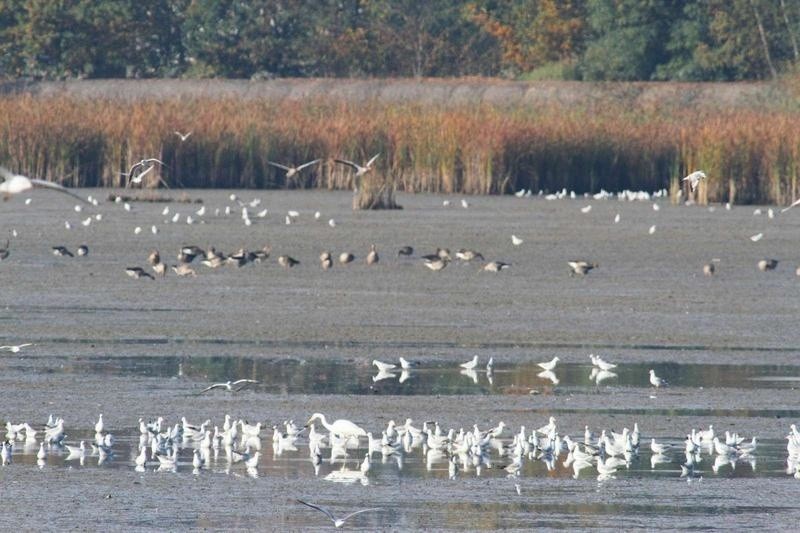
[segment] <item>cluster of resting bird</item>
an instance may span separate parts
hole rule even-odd
[[[680,443],[643,438],[638,423],[619,432],[603,429],[596,435],[588,425],[580,438],[574,439],[560,431],[553,416],[543,427],[530,431],[523,425],[512,435],[503,421],[491,428],[443,429],[436,421],[426,422],[417,428],[409,417],[402,425],[390,420],[379,436],[344,418],[329,422],[324,414],[314,413],[302,427],[289,420],[272,426],[271,445],[273,457],[298,450],[298,446],[307,446],[309,460],[316,476],[325,460],[331,465],[342,463],[341,469],[331,471],[325,478],[331,481],[367,483],[374,456],[380,455],[382,463],[394,462],[402,471],[405,461],[420,449],[426,469],[431,470],[438,464],[447,464],[450,479],[455,479],[460,472],[481,475],[484,469],[502,470],[511,478],[521,477],[525,461],[541,461],[549,472],[554,470],[564,454],[563,468],[571,468],[576,480],[582,471],[596,471],[600,480],[613,479],[616,472],[639,460],[640,447],[649,448],[651,469],[660,464],[677,462],[681,467],[681,477],[700,477],[703,454],[715,456],[712,467],[714,474],[727,465],[734,469],[737,462],[747,462],[755,470],[756,436],[749,440],[735,433],[717,434],[712,424],[705,429],[691,429]],[[87,444],[85,440],[68,442],[64,419],[50,415],[46,424],[38,430],[26,422],[18,423],[6,422],[5,442],[1,446],[3,466],[12,464],[15,453],[36,453],[38,466],[44,467],[50,454],[83,465],[88,457],[96,457],[98,466],[108,461],[127,462],[143,473],[150,464],[159,470],[175,472],[190,465],[195,474],[216,465],[243,465],[250,476],[258,477],[265,423],[252,424],[225,414],[223,423],[215,425],[209,420],[193,425],[185,417],[170,426],[162,416],[150,421],[139,419],[138,442],[128,458],[116,457],[115,452],[116,439],[109,431],[101,414],[94,426],[94,438]],[[800,432],[793,423],[787,436],[787,473],[800,480]],[[23,443],[22,450],[15,452],[18,441]],[[317,430],[317,421],[325,431]],[[358,468],[349,468],[352,460]]]
[[[177,263],[169,266],[177,276],[197,277],[197,272],[191,265],[196,258],[200,258],[198,262],[208,268],[215,269],[225,265],[238,267],[265,262],[270,257],[271,247],[265,246],[259,250],[253,251],[242,248],[228,255],[211,246],[205,250],[195,245],[182,246],[177,255]],[[452,257],[449,249],[439,248],[434,253],[421,256],[424,265],[434,271],[441,271],[451,262]],[[342,252],[335,258],[333,252],[325,250],[319,254],[320,269],[329,270],[337,262],[342,265],[347,265],[356,261],[356,256],[350,252]],[[152,250],[148,256],[147,260],[156,276],[163,277],[167,275],[167,265],[163,262],[159,250]],[[484,261],[484,256],[478,252],[467,249],[460,249],[455,252],[455,259],[467,262],[477,259]],[[155,277],[142,267],[136,266],[126,268],[126,273],[136,279],[146,278],[155,280]],[[584,274],[597,265],[584,261],[570,261],[569,264],[574,273]],[[511,266],[503,261],[488,261],[480,269],[489,272],[499,272]],[[281,255],[276,258],[279,265],[287,269],[300,265],[300,260],[288,255]],[[376,265],[380,259],[376,245],[372,244],[364,259],[365,265]],[[413,255],[414,249],[410,246],[404,246],[397,251],[398,257],[408,257]]]

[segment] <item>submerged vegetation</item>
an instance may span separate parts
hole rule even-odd
[[[601,190],[679,188],[679,178],[700,167],[710,178],[698,188],[698,201],[766,202],[787,203],[799,194],[797,179],[800,168],[800,111],[757,106],[727,110],[702,106],[684,108],[649,106],[610,101],[575,104],[523,105],[458,104],[449,106],[403,102],[358,102],[311,97],[300,101],[260,99],[239,100],[220,98],[89,101],[80,97],[15,95],[0,98],[0,162],[18,171],[73,186],[124,186],[126,169],[144,157],[157,157],[166,163],[146,176],[144,186],[156,187],[161,177],[173,187],[353,189],[356,185],[353,169],[333,162],[334,157],[364,162],[375,154],[382,154],[360,187],[391,205],[394,190],[474,194],[504,193],[522,189],[553,191],[565,188],[585,193]],[[296,164],[318,158],[323,161],[290,178],[266,161]],[[193,132],[184,142],[174,131]],[[374,199],[360,202],[358,207],[374,207]]]

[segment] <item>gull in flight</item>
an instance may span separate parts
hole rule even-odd
[[[5,201],[12,195],[31,190],[35,188],[42,188],[54,190],[67,194],[85,203],[89,203],[87,201],[65,187],[61,185],[44,180],[35,179],[13,173],[5,167],[0,166],[0,191]]]
[[[272,166],[286,171],[285,179],[289,179],[292,178],[305,168],[309,167],[318,163],[322,160],[320,159],[315,159],[315,160],[302,164],[298,166],[288,166],[271,161],[267,160],[267,164]]]
[[[185,134],[181,132],[176,130],[174,133],[176,135],[180,138],[181,142],[185,142],[192,134],[194,132],[190,131]]]
[[[684,181],[688,181],[692,192],[695,190],[701,180],[706,179],[706,175],[703,171],[699,170],[694,172],[693,172],[681,180]]]
[[[22,348],[23,348],[34,345],[31,343],[23,343],[25,344],[17,345],[12,345],[0,346],[0,351],[8,351],[12,353],[18,353],[20,352]]]
[[[341,528],[348,519],[358,514],[366,512],[381,510],[383,508],[371,508],[358,510],[348,514],[341,518],[336,518],[332,512],[320,506],[297,499],[298,503],[302,504],[325,514],[333,523],[336,528]]]
[[[800,199],[797,200],[792,203],[792,204],[785,208],[781,210],[781,213],[783,213],[787,211],[796,206],[800,205]]]
[[[374,156],[363,166],[357,164],[353,162],[348,160],[338,159],[334,159],[335,162],[348,166],[354,169],[356,172],[355,176],[358,177],[363,175],[372,170],[373,170],[373,166],[372,166],[379,156],[381,154],[379,153]]]
[[[243,389],[252,384],[258,384],[259,382],[255,380],[249,379],[240,379],[233,382],[229,381],[222,383],[217,383],[210,386],[202,390],[199,394],[201,394],[217,388],[223,388],[231,392],[237,392]]]
[[[165,166],[163,162],[155,158],[149,158],[147,159],[143,159],[131,166],[128,172],[125,176],[128,178],[128,182],[126,183],[126,187],[130,186],[131,183],[136,184],[141,184],[143,177],[155,168],[155,163]],[[138,174],[134,175],[137,168],[148,166],[148,167]],[[161,183],[168,187],[166,183],[160,178]]]

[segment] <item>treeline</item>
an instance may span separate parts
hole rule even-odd
[[[468,75],[591,80],[738,80],[773,78],[794,69],[800,58],[800,0],[432,0],[0,0],[0,76],[44,79],[183,77],[267,78],[274,77],[424,77]]]

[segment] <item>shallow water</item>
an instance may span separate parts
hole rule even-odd
[[[209,211],[203,224],[165,224],[161,205],[135,203],[130,213],[111,203],[76,214],[61,196],[38,192],[29,207],[19,197],[0,206],[0,231],[18,230],[10,258],[0,264],[0,344],[35,343],[18,354],[0,353],[0,420],[42,425],[50,412],[65,417],[68,443],[93,439],[91,428],[101,411],[115,439],[114,457],[100,465],[94,456],[80,464],[54,449],[41,470],[34,459],[38,448],[18,442],[11,465],[0,468],[0,489],[16,528],[84,528],[99,518],[106,530],[250,528],[291,531],[330,528],[324,515],[296,504],[296,497],[329,506],[339,513],[370,505],[384,509],[354,517],[347,525],[365,530],[634,529],[797,527],[800,483],[787,474],[785,434],[799,419],[800,343],[796,240],[800,219],[793,211],[771,220],[744,207],[710,212],[704,208],[610,201],[473,198],[471,209],[443,208],[439,196],[400,196],[405,210],[387,213],[353,213],[343,193],[236,191],[243,200],[260,197],[271,214],[245,228],[239,215],[213,217],[214,208],[232,205],[226,192],[198,191]],[[589,468],[576,478],[563,453],[550,467],[540,458],[526,460],[518,478],[506,478],[506,459],[492,453],[492,467],[462,469],[450,480],[446,458],[429,459],[419,448],[384,462],[377,452],[367,478],[341,473],[342,464],[323,461],[316,474],[303,438],[294,450],[274,456],[269,431],[262,431],[263,456],[254,472],[221,456],[195,475],[192,471],[190,444],[182,449],[176,472],[135,471],[131,460],[138,446],[137,418],[221,422],[224,414],[269,424],[306,420],[313,411],[352,420],[377,435],[390,419],[437,420],[443,428],[493,427],[502,419],[511,429],[539,427],[555,415],[560,433],[582,438],[585,424],[597,432],[640,424],[643,444],[638,457],[605,481]],[[168,262],[183,243],[223,249],[273,247],[273,257],[266,264],[210,271],[199,265],[197,279],[130,280],[123,267],[144,264],[149,249],[158,247]],[[753,458],[715,466],[714,456],[704,454],[694,478],[679,477],[683,435],[710,424],[760,441]],[[417,259],[397,258],[395,249],[413,244],[416,257],[439,246],[476,248],[489,258],[512,262],[512,268],[498,275],[478,272],[478,265],[455,262],[439,274],[427,271]],[[372,358],[394,363],[401,356],[421,363],[400,383],[401,373],[376,382]],[[357,263],[321,272],[316,258],[322,249],[355,251]],[[238,393],[198,393],[208,384],[247,377],[261,383]],[[569,278],[564,261],[583,256],[602,265],[585,278]],[[598,385],[587,354],[596,352],[619,366]],[[669,463],[650,465],[649,438],[673,444]],[[49,247],[61,243],[73,249],[85,241],[92,250],[87,258],[54,258]],[[372,241],[378,245],[382,262],[369,268],[359,262]],[[282,252],[298,257],[302,264],[287,272],[273,261]],[[760,273],[754,266],[764,256],[782,260],[776,272]],[[647,378],[651,368],[671,382],[668,388],[653,390]],[[481,362],[474,376],[460,373],[458,365],[477,354]],[[715,278],[701,276],[702,263],[720,258]],[[561,358],[550,380],[535,363]],[[346,468],[356,470],[365,452],[353,449]],[[190,214],[199,206],[171,203],[171,213]],[[104,220],[84,228],[79,221],[97,211]],[[282,223],[287,209],[301,211],[295,225]],[[526,239],[522,247],[509,244],[512,232]],[[490,376],[483,370],[490,356],[496,363]],[[747,237],[761,231],[765,238],[754,244]]]
[[[328,360],[290,357],[274,360],[261,357],[157,357],[147,356],[87,357],[73,356],[52,359],[32,370],[28,361],[8,361],[1,367],[9,370],[107,376],[133,376],[183,379],[196,382],[203,389],[207,382],[224,382],[244,375],[259,382],[249,388],[260,391],[290,394],[350,394],[363,395],[386,394],[392,395],[539,394],[598,392],[603,389],[627,387],[652,389],[649,379],[649,370],[653,369],[673,387],[756,389],[800,389],[800,367],[788,365],[747,365],[652,363],[624,363],[611,370],[603,372],[589,364],[561,363],[552,371],[545,371],[535,363],[496,364],[490,373],[483,367],[470,371],[437,360],[414,360],[412,369],[404,370],[395,362],[396,368],[382,373],[373,365],[340,358]]]

